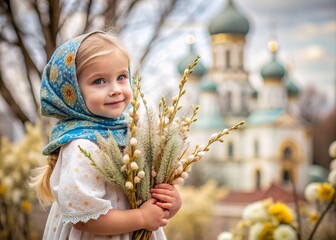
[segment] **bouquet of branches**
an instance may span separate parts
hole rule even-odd
[[[163,96],[160,101],[158,113],[148,106],[141,88],[141,78],[134,79],[133,96],[131,103],[132,107],[129,113],[131,120],[129,124],[128,145],[122,152],[110,132],[109,136],[107,140],[98,134],[98,144],[101,150],[100,155],[103,161],[103,165],[98,165],[89,153],[80,147],[83,154],[90,159],[92,165],[109,181],[122,189],[129,201],[131,208],[139,208],[143,202],[147,201],[150,197],[150,189],[156,185],[162,183],[166,183],[174,185],[182,184],[187,177],[191,169],[192,164],[199,161],[210,149],[211,145],[216,142],[224,142],[223,137],[244,124],[242,121],[228,129],[213,134],[205,145],[195,145],[192,151],[188,151],[190,146],[187,134],[190,130],[191,124],[197,121],[196,116],[199,108],[197,105],[193,110],[191,116],[177,117],[178,111],[182,109],[180,102],[181,97],[186,94],[185,85],[189,76],[198,62],[199,56],[188,67],[185,71],[179,83],[179,93],[173,98],[170,107]],[[145,240],[150,239],[151,235],[150,231],[142,229],[133,233],[132,240]],[[140,106],[140,97],[145,108],[144,115],[140,122],[139,110]]]

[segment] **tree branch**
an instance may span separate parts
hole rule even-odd
[[[7,7],[6,15],[8,19],[10,24],[11,24],[18,39],[18,41],[16,44],[21,50],[25,60],[30,68],[32,69],[41,77],[40,71],[39,70],[32,59],[31,58],[29,53],[25,45],[21,36],[21,32],[14,18],[14,15],[12,11],[10,1],[8,0],[4,1],[8,4]]]
[[[105,26],[114,26],[116,22],[116,10],[118,6],[118,0],[110,0],[106,2],[108,2],[108,5],[103,14],[105,15]]]
[[[41,78],[41,75],[38,69],[35,64],[31,58],[29,53],[25,45],[21,36],[21,32],[15,20],[9,0],[6,0],[7,5],[8,9],[7,12],[7,16],[9,20],[13,27],[18,39],[18,45],[21,50],[26,68],[26,74],[28,82],[30,88],[30,92],[33,99],[36,110],[38,109],[38,102],[33,90],[32,83],[29,73],[30,69],[34,70]],[[11,106],[9,102],[7,103]]]
[[[167,7],[160,17],[160,19],[156,26],[154,30],[154,33],[148,42],[145,48],[144,49],[143,54],[140,59],[140,63],[145,59],[150,50],[152,46],[154,41],[158,38],[160,30],[164,23],[166,19],[169,15],[174,9],[177,2],[177,0],[172,0],[171,4]]]
[[[86,11],[85,25],[84,32],[88,31],[88,30],[90,26],[89,18],[90,16],[90,12],[92,4],[92,0],[89,0]]]
[[[51,36],[51,38],[53,41],[54,50],[56,47],[56,39],[58,32],[59,28],[58,27],[60,15],[60,7],[59,0],[51,0],[47,1],[49,2],[49,28]]]
[[[128,23],[129,22],[125,20],[127,19],[129,15],[135,7],[141,0],[134,0],[130,2],[130,3],[123,13],[118,14],[117,12],[116,14],[116,18],[118,22],[118,24],[117,24],[120,29],[123,29],[127,27]]]
[[[26,114],[23,112],[21,108],[15,100],[10,91],[6,86],[3,80],[2,75],[0,70],[0,92],[2,96],[12,111],[19,120],[23,123],[28,122],[30,121]]]
[[[51,37],[51,34],[49,29],[43,21],[42,16],[37,4],[37,1],[35,0],[32,4],[32,6],[36,13],[39,19],[40,27],[41,27],[45,42],[44,48],[47,56],[47,59],[50,59],[52,55],[55,48],[55,43],[53,43],[53,41]]]

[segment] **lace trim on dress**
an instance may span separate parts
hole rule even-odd
[[[64,222],[67,223],[71,222],[71,223],[75,224],[79,222],[83,222],[85,223],[91,219],[97,220],[100,216],[101,215],[105,215],[112,207],[111,203],[110,202],[108,203],[103,205],[103,206],[93,209],[89,210],[91,211],[76,213],[64,213],[63,216]]]

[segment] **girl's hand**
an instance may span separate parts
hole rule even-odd
[[[151,189],[152,197],[158,200],[155,204],[160,207],[169,211],[169,214],[167,218],[168,219],[174,216],[179,210],[182,204],[181,196],[180,195],[177,189],[173,186],[169,184],[163,183],[164,184],[159,184],[154,187],[156,188]]]
[[[169,212],[160,207],[156,205],[157,200],[152,198],[147,201],[141,205],[139,209],[142,215],[142,221],[145,229],[149,231],[153,231],[157,230],[160,226],[164,226],[168,223],[167,219]]]

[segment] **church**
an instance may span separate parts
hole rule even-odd
[[[204,159],[194,167],[197,175],[205,180],[214,179],[222,185],[228,187],[232,190],[250,192],[269,188],[273,183],[284,187],[289,185],[292,180],[295,184],[297,189],[302,192],[309,181],[309,169],[312,159],[312,139],[309,129],[298,117],[298,102],[300,91],[296,84],[292,81],[283,64],[276,58],[280,47],[274,39],[268,43],[269,53],[269,59],[265,59],[265,64],[260,67],[260,73],[263,80],[262,86],[258,89],[254,89],[249,79],[249,74],[244,64],[246,37],[249,31],[249,21],[239,10],[232,0],[229,0],[223,8],[210,22],[208,26],[208,31],[211,37],[212,66],[206,67],[200,60],[193,73],[190,75],[184,104],[200,105],[198,120],[192,127],[191,143],[203,144],[214,133],[230,127],[244,119],[245,123],[239,130],[233,131],[230,135],[226,135],[223,143],[214,145]],[[191,35],[188,42],[189,50],[180,60],[178,64],[178,71],[182,75],[185,69],[194,59],[198,55],[194,39]]]

